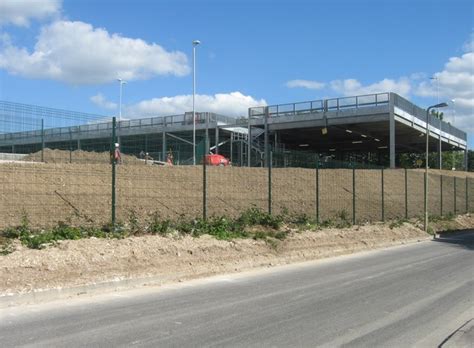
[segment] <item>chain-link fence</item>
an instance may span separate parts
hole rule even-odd
[[[73,225],[92,225],[119,224],[137,220],[169,219],[173,220],[220,216],[236,217],[252,207],[275,215],[286,214],[310,218],[320,223],[335,220],[350,223],[360,223],[400,218],[422,217],[425,203],[424,172],[419,170],[390,169],[362,166],[354,162],[344,162],[312,153],[284,150],[269,153],[269,160],[254,153],[256,167],[245,167],[246,162],[237,150],[243,147],[237,138],[235,144],[220,142],[217,129],[213,134],[207,128],[199,130],[196,135],[196,165],[179,165],[193,163],[193,140],[190,132],[162,134],[155,132],[139,136],[132,134],[133,122],[123,123],[103,116],[65,112],[55,114],[26,108],[11,111],[17,114],[21,111],[22,118],[10,116],[8,107],[4,106],[1,115],[0,150],[0,229],[17,226],[25,217],[33,227],[50,227],[62,222]],[[472,211],[474,204],[474,176],[458,172],[441,174],[429,172],[427,202],[430,215],[458,214]],[[238,166],[212,161],[206,139],[212,139],[217,154],[220,144],[222,151],[228,150],[237,160]],[[189,127],[187,118],[171,117],[167,122]],[[156,120],[142,121],[141,126],[153,125]]]

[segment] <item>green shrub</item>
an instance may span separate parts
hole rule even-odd
[[[274,237],[277,239],[282,240],[283,240],[287,237],[287,233],[283,231],[278,231],[280,232],[275,233]]]
[[[132,235],[133,234],[138,234],[141,230],[141,228],[137,212],[135,210],[131,210],[129,213],[128,221],[129,223],[129,229]]]
[[[389,228],[392,229],[400,227],[405,223],[409,221],[408,220],[404,218],[401,218],[394,220],[390,222]]]
[[[266,212],[264,212],[259,209],[255,207],[253,207],[243,212],[238,218],[237,218],[235,222],[243,227],[248,226],[253,226],[257,225],[266,226],[276,229],[280,228],[283,222],[283,215],[272,215]]]
[[[152,215],[152,219],[149,226],[149,231],[153,234],[155,234],[166,235],[169,231],[171,227],[171,221],[169,220],[162,220],[160,219],[158,214],[156,213]]]
[[[11,253],[15,250],[14,249],[11,239],[4,237],[0,237],[0,255],[6,255]]]

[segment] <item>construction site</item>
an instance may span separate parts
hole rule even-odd
[[[467,151],[466,133],[430,115],[424,110],[394,93],[377,94],[250,108],[247,117],[235,118],[208,112],[189,113],[159,117],[118,119],[110,117],[0,101],[0,171],[1,183],[0,214],[1,228],[14,227],[25,214],[34,226],[51,226],[63,221],[74,224],[103,224],[109,221],[125,221],[131,213],[144,220],[157,213],[161,218],[174,219],[215,216],[235,216],[252,207],[275,214],[285,212],[310,216],[320,222],[340,217],[356,223],[423,216],[424,174],[417,169],[398,169],[398,155],[409,152],[423,152],[428,127],[430,151],[440,153],[444,151]],[[474,205],[474,184],[472,175],[463,171],[449,172],[431,170],[428,179],[428,209],[434,216],[469,212]]]
[[[267,166],[269,151],[274,153],[274,166],[289,167],[313,167],[316,160],[333,167],[340,167],[342,162],[360,166],[370,163],[392,169],[400,167],[399,155],[405,153],[425,153],[426,128],[430,131],[429,152],[438,153],[440,158],[437,168],[442,168],[441,155],[444,151],[464,151],[464,167],[467,162],[467,137],[466,133],[439,119],[395,93],[380,93],[376,94],[250,108],[247,116],[237,118],[206,112],[195,113],[189,112],[182,115],[176,115],[142,118],[132,115],[126,120],[117,120],[116,135],[122,153],[144,159],[144,154],[158,161],[166,162],[171,152],[174,164],[181,165],[195,164],[205,154],[222,154],[235,166]],[[108,152],[111,145],[112,122],[111,117],[5,102],[0,102],[0,153],[12,154],[11,158],[17,158],[49,148],[69,151]],[[299,153],[306,161],[297,160]],[[308,155],[313,158],[313,162],[308,160]]]

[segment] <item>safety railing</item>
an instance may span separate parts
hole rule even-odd
[[[394,93],[394,106],[395,106],[424,122],[426,121],[426,109],[421,108],[402,97]],[[444,121],[440,120],[432,115],[429,115],[429,123],[439,129],[458,138],[463,140],[467,140],[467,134],[461,130]]]
[[[0,142],[5,141],[26,138],[32,138],[44,136],[49,137],[68,135],[78,133],[90,133],[108,131],[112,130],[112,122],[109,121],[105,122],[99,122],[63,127],[56,127],[52,128],[45,123],[43,131],[40,123],[30,125],[37,129],[18,132],[4,133],[0,133]],[[122,130],[136,128],[158,127],[163,126],[167,127],[176,126],[184,126],[193,124],[193,114],[190,112],[185,114],[177,115],[161,116],[144,118],[130,119],[117,122],[117,129]],[[212,113],[195,112],[195,124],[205,124],[208,117],[209,123],[232,124],[236,124],[236,119],[231,117]]]
[[[389,93],[380,93],[378,94],[372,94],[356,96],[336,98],[321,100],[308,101],[292,103],[272,105],[268,106],[269,117],[279,117],[300,115],[316,113],[326,111],[335,111],[358,108],[379,106],[382,105],[388,105],[389,101]],[[255,107],[249,109],[249,113],[250,117],[255,118],[264,117],[265,113],[265,107]]]

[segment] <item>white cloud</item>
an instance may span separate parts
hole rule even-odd
[[[101,93],[98,93],[97,95],[90,97],[90,101],[101,108],[109,110],[112,110],[117,108],[117,103],[112,102],[107,100]]]
[[[315,81],[298,79],[294,79],[296,80],[291,80],[286,83],[287,88],[304,88],[308,89],[315,90],[321,89],[325,87],[325,83],[323,83]]]
[[[214,95],[196,95],[195,104],[195,112],[204,111],[212,112],[235,117],[248,115],[248,107],[260,106],[268,104],[263,98],[259,100],[236,91],[236,92],[216,94]],[[128,117],[138,117],[146,115],[165,115],[182,114],[186,112],[192,111],[192,95],[180,95],[172,97],[153,98],[149,100],[145,100],[127,108],[126,113]]]
[[[445,65],[443,70],[434,74],[437,79],[423,82],[418,85],[415,91],[416,95],[424,97],[437,97],[438,82],[439,84],[439,95],[440,101],[448,101],[454,99],[455,103],[454,107],[456,118],[455,126],[469,133],[474,133],[474,52],[468,52],[459,57],[451,57]],[[452,118],[453,112],[447,109],[445,112],[446,120],[452,122]]]
[[[394,92],[406,96],[411,92],[411,79],[415,79],[419,79],[422,73],[416,73],[410,78],[403,77],[397,80],[389,79],[384,79],[378,82],[368,85],[363,85],[358,80],[354,79],[335,80],[331,81],[327,84],[322,82],[298,79],[288,81],[285,85],[289,88],[303,88],[315,90],[323,89],[327,86],[333,91],[344,96],[351,96],[365,94],[389,92]]]
[[[82,22],[58,21],[42,28],[32,53],[25,48],[16,47],[7,41],[0,48],[0,68],[6,69],[9,73],[30,78],[49,79],[75,84],[98,84],[112,82],[118,77],[128,80],[148,79],[156,75],[170,75],[183,76],[190,72],[186,55],[178,51],[169,52],[162,47],[154,43],[150,44],[140,39],[135,39],[124,37],[119,34],[109,34],[105,29],[92,27],[92,25]]]
[[[474,50],[474,31],[470,36],[468,40],[464,43],[463,48],[464,52],[473,52]]]
[[[62,0],[0,0],[0,25],[10,23],[19,26],[28,26],[31,19],[42,19],[53,16],[58,14],[61,8]]]
[[[389,92],[393,92],[399,94],[403,96],[408,96],[411,90],[411,84],[410,79],[403,77],[396,80],[386,78],[378,82],[368,85],[362,85],[357,79],[334,80],[330,82],[330,86],[332,90],[342,95],[347,96],[353,96],[358,95],[378,93]]]

